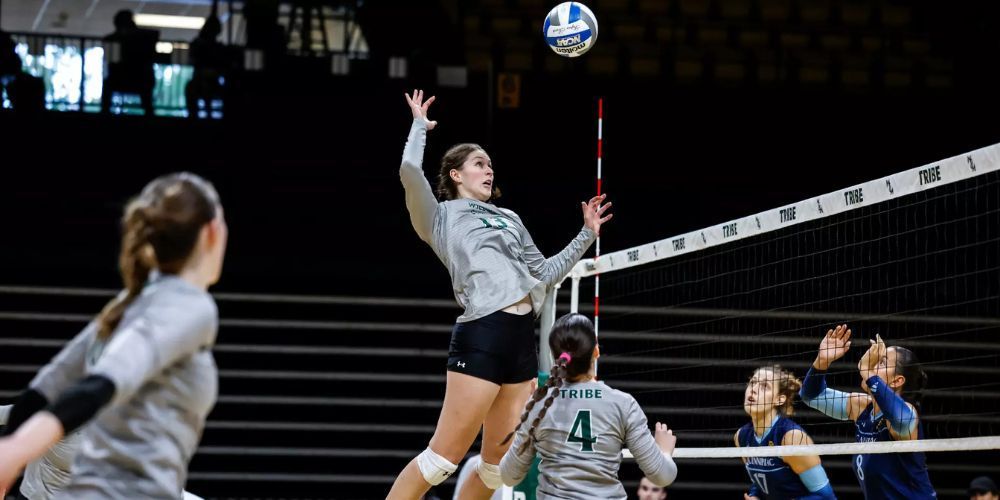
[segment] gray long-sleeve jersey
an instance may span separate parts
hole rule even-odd
[[[504,483],[510,485],[518,484],[527,473],[537,450],[540,460],[537,499],[626,499],[627,495],[618,478],[622,449],[627,446],[648,479],[658,486],[665,486],[674,482],[677,472],[675,462],[661,452],[650,431],[645,414],[631,395],[611,388],[601,382],[589,381],[564,385],[534,432],[536,441],[519,455],[518,450],[529,438],[530,422],[536,417],[542,406],[541,402],[535,405],[524,424],[518,430],[511,446],[500,462],[501,475]]]
[[[26,466],[20,489],[23,496],[31,500],[49,500],[69,483],[72,462],[78,449],[81,435],[79,432],[75,432],[61,439],[41,457]],[[0,406],[0,425],[7,425],[12,405]]]
[[[181,498],[187,475],[187,466],[199,442],[206,418],[217,397],[217,369],[210,350],[215,341],[218,322],[216,305],[209,294],[175,276],[163,275],[151,280],[141,294],[127,309],[118,327],[106,343],[96,340],[97,324],[92,322],[79,334],[35,377],[30,386],[52,402],[78,380],[88,375],[100,375],[112,381],[116,389],[112,400],[81,431],[81,442],[73,462],[70,483],[57,498],[87,499],[92,498]]]
[[[540,252],[517,214],[489,203],[463,198],[438,202],[422,169],[422,165],[427,129],[425,119],[415,119],[411,126],[400,169],[400,177],[405,190],[405,200],[412,224],[419,237],[429,245],[449,271],[455,296],[465,312],[456,321],[467,322],[489,315],[529,296],[536,315],[540,312],[546,288],[562,280],[596,238],[596,234],[586,226],[559,254],[547,259]]]

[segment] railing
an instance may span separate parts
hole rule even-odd
[[[100,112],[110,63],[117,62],[121,53],[119,43],[95,37],[15,32],[10,34],[15,44],[15,51],[20,58],[23,72],[43,80],[45,87],[45,108],[49,110],[92,113]],[[190,43],[180,41],[158,41],[156,45],[156,54],[153,66],[155,85],[153,92],[153,107],[155,115],[183,117],[188,115],[185,89],[194,76],[194,69],[190,62]],[[337,74],[349,73],[349,60],[367,58],[367,45],[345,42],[342,48],[334,45],[331,53],[313,53],[312,58],[329,58],[330,72]],[[267,63],[261,51],[234,46],[226,46],[233,62],[232,68],[238,72],[264,71]],[[142,114],[139,97],[133,94],[116,92],[111,101],[110,112],[122,114]],[[8,94],[0,84],[0,109],[12,107]],[[220,102],[203,103],[207,112],[219,111]],[[360,38],[356,33],[350,32],[350,38]]]

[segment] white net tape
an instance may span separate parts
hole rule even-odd
[[[737,458],[782,456],[841,455],[929,452],[988,450],[1000,449],[1000,436],[986,436],[982,437],[937,439],[885,442],[779,446],[757,447],[739,447],[676,448],[672,456],[674,458]],[[623,450],[623,457],[633,458],[629,450]]]

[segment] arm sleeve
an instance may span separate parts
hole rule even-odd
[[[585,226],[578,234],[563,250],[553,257],[545,258],[533,241],[529,233],[525,229],[524,257],[531,275],[548,286],[552,286],[562,280],[596,239],[596,233]]]
[[[4,428],[2,435],[8,435],[12,434],[26,421],[35,413],[42,409],[48,404],[48,400],[39,392],[30,388],[21,393],[15,403],[9,407],[9,415]]]
[[[878,375],[869,378],[866,382],[872,396],[895,432],[900,435],[909,436],[913,431],[917,422],[917,416],[911,407],[901,397],[891,390],[888,386]]]
[[[8,422],[10,417],[10,413],[13,405],[4,405],[0,407],[0,425],[5,426]]]
[[[816,491],[811,492],[809,495],[798,497],[798,500],[837,500],[831,485],[828,482],[827,485]]]
[[[69,434],[94,417],[111,399],[115,392],[115,386],[110,380],[103,376],[91,375],[78,382],[66,391],[52,404],[45,409],[53,414],[61,423],[65,434]]]
[[[74,383],[85,376],[86,356],[87,350],[94,340],[98,327],[96,321],[89,324],[60,351],[49,363],[44,366],[29,384],[30,388],[36,390],[48,401],[54,401],[60,394]]]
[[[131,398],[145,382],[176,362],[200,350],[208,348],[214,343],[218,320],[216,306],[207,294],[190,294],[153,303],[144,311],[143,315],[115,333],[96,365],[90,370],[90,374],[102,376],[110,381],[116,390],[110,404],[116,405]]]
[[[811,468],[799,474],[800,479],[807,490],[814,494],[823,493],[827,490],[832,494],[832,489],[830,486],[830,482],[825,472],[825,470],[821,464],[817,464]],[[815,497],[818,498],[826,498],[824,497]]]
[[[661,487],[667,486],[675,480],[677,473],[676,465],[671,458],[662,453],[649,429],[647,418],[635,400],[631,398],[626,416],[626,443],[637,463],[647,478],[654,484]]]
[[[504,484],[508,486],[514,486],[520,483],[525,477],[530,469],[536,453],[534,443],[530,443],[525,451],[519,454],[518,451],[526,441],[530,440],[527,429],[527,425],[521,425],[515,434],[513,442],[510,447],[501,460],[500,464],[501,478]],[[530,418],[526,423],[530,422]]]
[[[849,406],[850,394],[828,388],[825,379],[825,371],[816,370],[811,367],[803,380],[799,395],[805,404],[833,418],[840,420],[849,420]]]
[[[430,243],[433,223],[438,204],[430,185],[422,169],[422,162],[427,132],[426,121],[414,118],[404,150],[400,170],[400,177],[405,193],[405,202],[410,216],[411,224],[421,240]]]

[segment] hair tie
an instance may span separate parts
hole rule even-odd
[[[560,360],[565,359],[567,364],[571,362],[572,358],[570,354],[566,352],[562,352],[559,357],[558,359]]]

